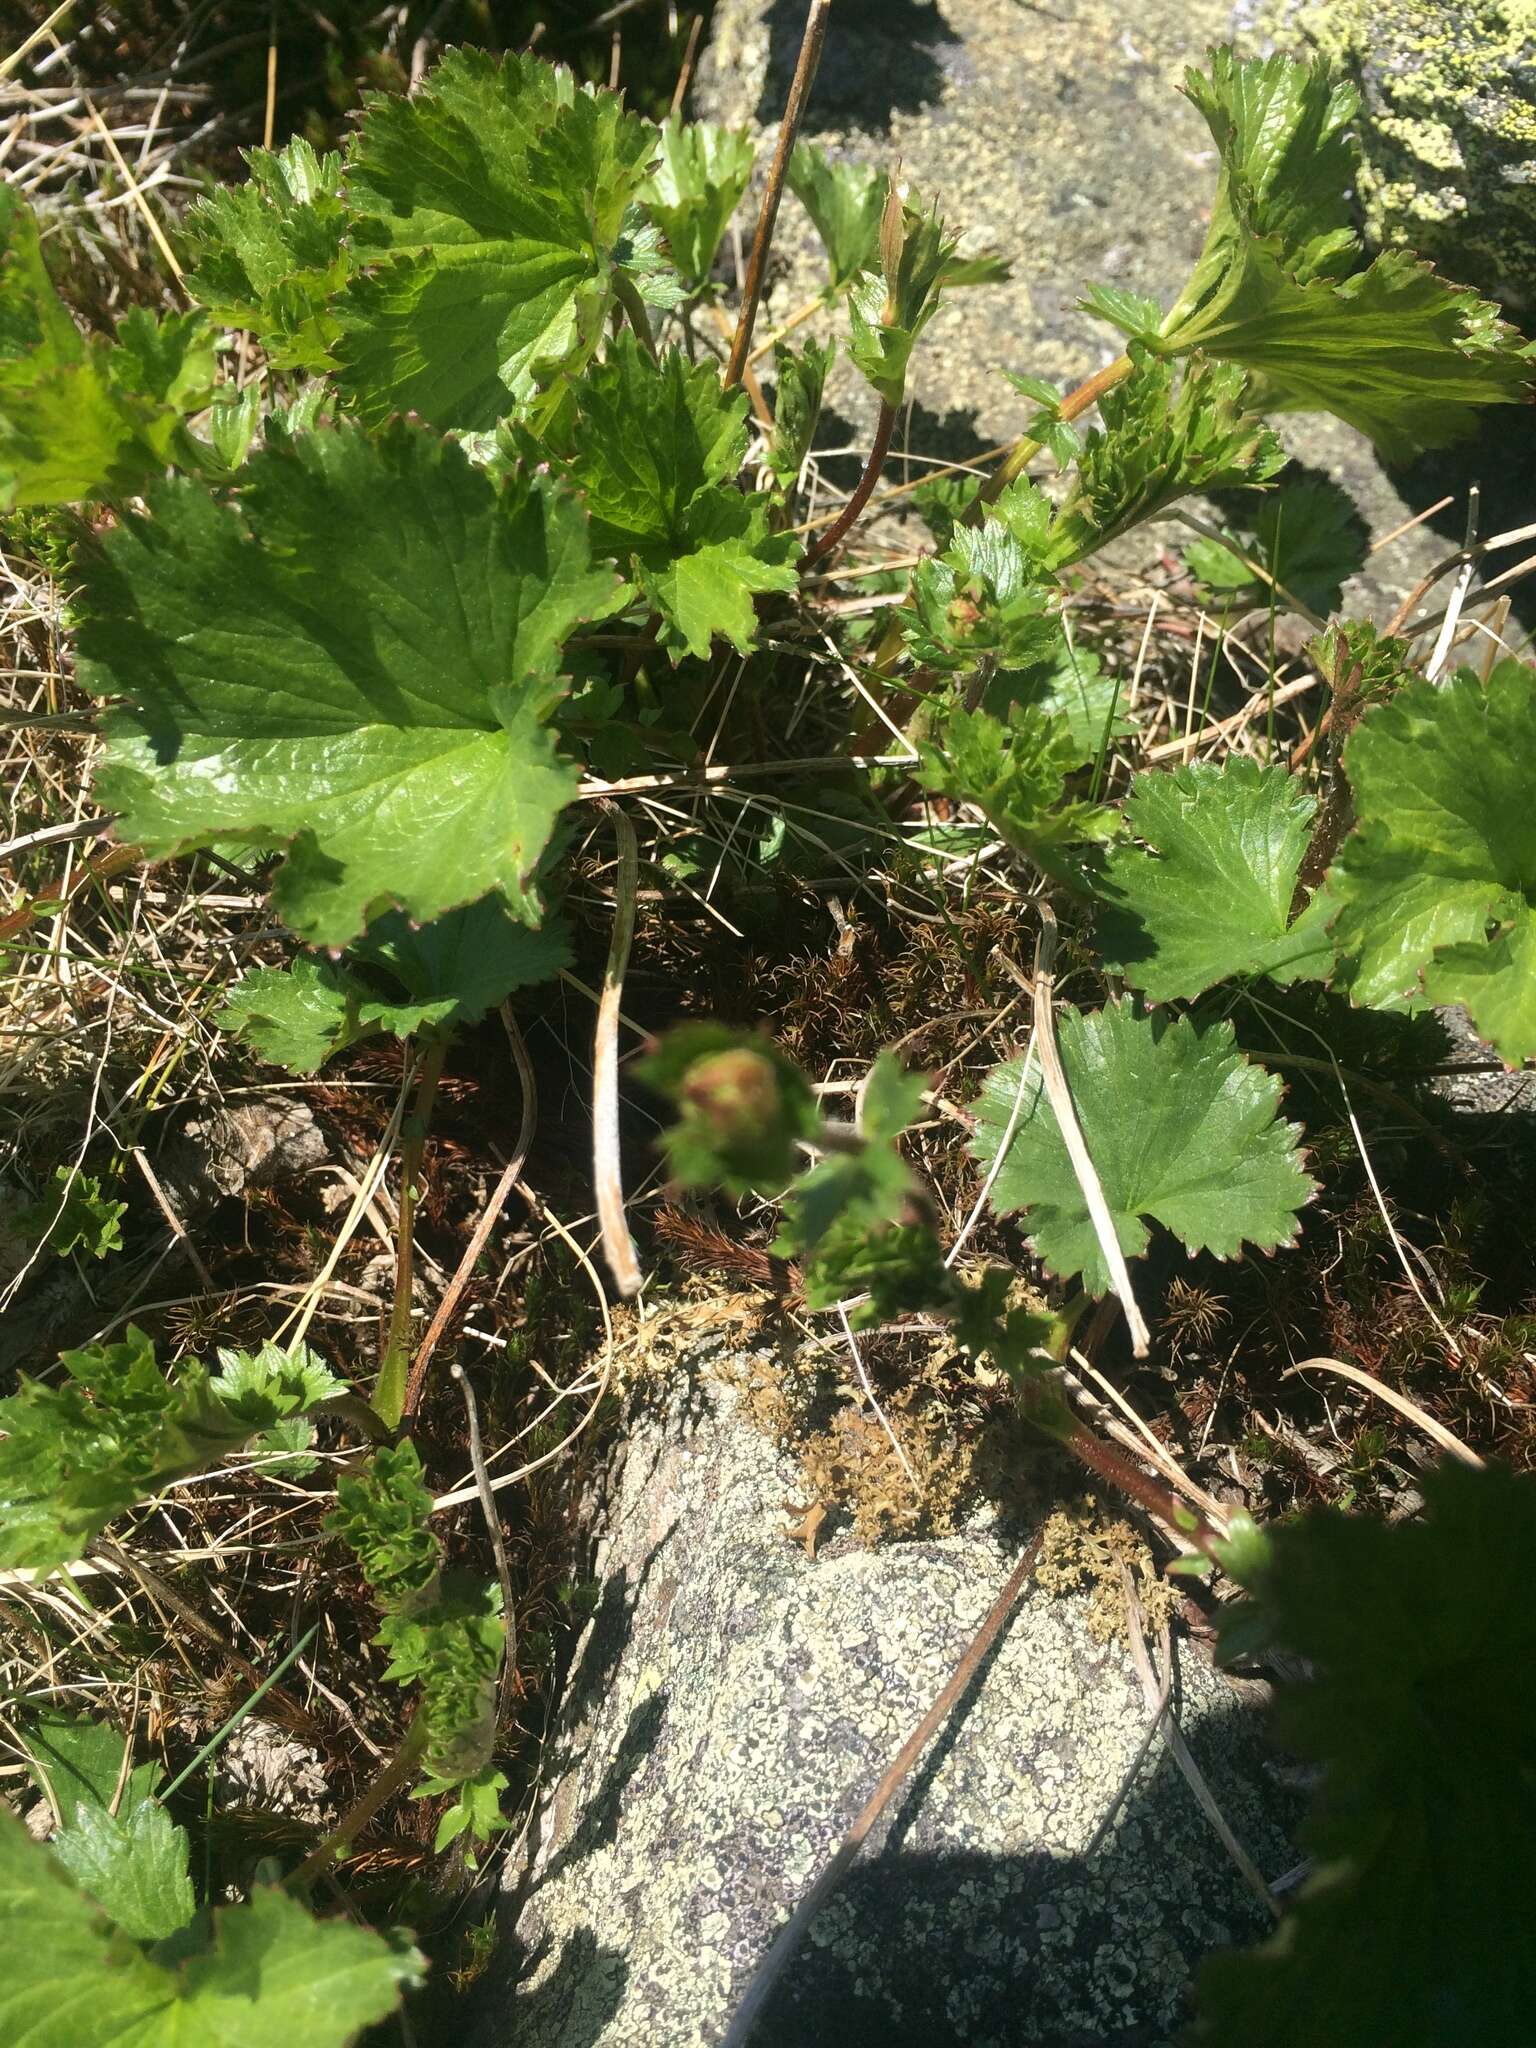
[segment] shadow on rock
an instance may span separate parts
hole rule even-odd
[[[835,9],[802,131],[807,134],[852,126],[883,132],[895,112],[915,112],[941,98],[947,79],[957,73],[962,47],[934,0],[841,0]],[[805,0],[777,0],[769,15],[770,51],[757,118],[768,125],[778,123],[801,44],[806,18]]]
[[[1190,2017],[1189,1977],[1211,1949],[1260,1941],[1272,1923],[1215,1851],[1198,1887],[1188,1887],[1187,1873],[1159,1872],[1160,1845],[1183,1829],[1192,1795],[1172,1763],[1154,1750],[1145,1770],[1151,1777],[1125,1804],[1105,1844],[1088,1857],[897,1849],[908,1816],[899,1814],[883,1852],[856,1866],[812,1926],[752,2035],[752,2048],[1070,2048],[1154,2048]],[[1206,1722],[1190,1745],[1218,1791],[1231,1773],[1220,1723]],[[1169,1893],[1190,1891],[1171,1924]]]
[[[1532,479],[1536,474],[1536,408],[1527,405],[1491,407],[1481,414],[1477,434],[1448,448],[1425,455],[1404,470],[1392,472],[1392,481],[1414,511],[1422,511],[1449,494],[1451,502],[1430,516],[1427,524],[1445,539],[1448,555],[1463,543],[1470,487],[1477,483],[1481,492],[1479,532],[1483,538],[1528,525],[1533,518]],[[1528,632],[1536,632],[1536,576],[1529,576],[1510,588],[1512,614]],[[1489,580],[1533,552],[1529,541],[1489,559],[1482,580]],[[1430,603],[1437,610],[1450,589],[1447,582]]]

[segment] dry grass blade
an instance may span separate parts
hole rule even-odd
[[[1151,1336],[1135,1298],[1130,1276],[1097,1172],[1084,1140],[1055,1040],[1053,1010],[1053,967],[1057,936],[1055,913],[1043,898],[1037,903],[1042,925],[1035,963],[1034,1037],[1046,1091],[1110,1275],[1112,1287],[1122,1306],[1136,1358],[1148,1356]]]
[[[593,1113],[595,1193],[605,1258],[618,1291],[627,1300],[639,1291],[643,1278],[625,1214],[619,1130],[618,1036],[624,979],[634,932],[638,883],[638,843],[632,823],[619,806],[604,800],[600,806],[612,819],[619,850],[611,941],[598,1008],[594,1042]]]
[[[407,1385],[402,1416],[407,1421],[416,1411],[427,1368],[461,1300],[510,1193],[520,1177],[537,1127],[537,1094],[532,1065],[521,1033],[505,1001],[500,1010],[518,1073],[522,1099],[520,1127],[514,1151],[483,1208],[459,1262],[417,1352]]]
[[[1287,1379],[1312,1370],[1331,1372],[1370,1392],[1422,1431],[1442,1450],[1474,1468],[1482,1468],[1486,1461],[1409,1397],[1389,1387],[1365,1369],[1329,1356],[1315,1356],[1307,1359],[1288,1369],[1281,1377]]]
[[[1282,1915],[1267,1881],[1234,1834],[1184,1738],[1176,1714],[1166,1714],[1159,1720],[1164,1742],[1244,1883],[1274,1920]],[[1131,1654],[1149,1711],[1160,1712],[1161,1689],[1153,1671],[1144,1636],[1144,1619],[1130,1570],[1122,1563],[1121,1572],[1129,1618],[1128,1636]],[[1170,1632],[1165,1624],[1159,1635],[1160,1652],[1170,1669],[1173,1653]]]

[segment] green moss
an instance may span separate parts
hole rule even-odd
[[[1292,15],[1292,29],[1350,73],[1362,87],[1360,196],[1369,235],[1379,245],[1407,247],[1433,260],[1446,274],[1522,307],[1536,302],[1536,0],[1465,0],[1457,7],[1426,7],[1421,0],[1333,0]]]

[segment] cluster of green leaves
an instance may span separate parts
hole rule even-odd
[[[25,1206],[17,1220],[23,1229],[36,1232],[54,1254],[61,1257],[73,1254],[100,1259],[122,1249],[121,1221],[129,1205],[104,1194],[101,1179],[76,1168],[61,1166],[54,1171],[55,1192]]]
[[[1188,72],[1185,89],[1210,126],[1221,168],[1204,250],[1182,293],[1168,313],[1132,294],[1099,289],[1085,303],[1152,353],[1167,357],[1203,356],[1242,369],[1257,411],[1327,410],[1369,436],[1389,461],[1443,445],[1471,429],[1478,406],[1521,401],[1531,382],[1531,350],[1490,305],[1399,250],[1388,251],[1363,268],[1349,197],[1358,159],[1350,128],[1359,103],[1355,87],[1331,77],[1325,64],[1302,64],[1280,55],[1245,62],[1223,46],[1211,51],[1209,73]]]
[[[416,1448],[408,1439],[375,1452],[362,1474],[342,1477],[327,1529],[348,1543],[379,1603],[383,1619],[375,1641],[389,1652],[386,1681],[419,1687],[418,1724],[411,1735],[428,1771],[415,1797],[452,1796],[437,1829],[435,1846],[440,1850],[463,1834],[473,1843],[487,1838],[501,1823],[499,1796],[508,1781],[491,1763],[496,1735],[497,1680],[506,1646],[500,1586],[444,1567],[440,1543],[430,1527],[432,1500]]]
[[[214,382],[213,335],[201,311],[157,321],[140,308],[124,316],[114,341],[81,336],[48,275],[37,220],[13,189],[0,185],[0,512],[133,491],[168,464],[192,453],[185,421],[207,404]]]
[[[308,1413],[347,1391],[344,1385],[304,1346],[289,1354],[268,1343],[258,1352],[220,1351],[218,1374],[188,1363],[169,1378],[157,1365],[153,1344],[143,1331],[131,1325],[123,1341],[62,1353],[66,1378],[57,1385],[23,1379],[18,1392],[0,1403],[0,1564],[49,1570],[76,1560],[109,1522],[165,1486],[241,1450],[269,1451],[291,1460],[309,1445]]]
[[[51,1846],[36,1842],[12,1814],[0,1812],[0,1919],[8,1965],[0,1985],[0,2027],[7,2040],[33,2048],[62,2048],[106,2040],[138,2048],[193,2041],[228,2048],[281,2039],[292,2048],[341,2048],[396,2008],[402,1988],[420,1980],[422,1960],[404,1934],[381,1936],[343,1920],[319,1921],[277,1887],[258,1886],[247,1904],[199,1910],[190,1874],[188,1837],[156,1796],[159,1767],[130,1764],[122,1738],[102,1724],[51,1717],[30,1731],[31,1772],[59,1818]]]
[[[1310,1681],[1281,1687],[1277,1709],[1280,1740],[1321,1773],[1304,1834],[1315,1868],[1276,1935],[1258,1949],[1209,1959],[1200,1980],[1195,2043],[1266,2048],[1322,2039],[1344,2048],[1429,2048],[1469,2041],[1512,2047],[1529,2035],[1532,1953],[1528,1908],[1531,1844],[1536,1837],[1536,1779],[1530,1767],[1528,1674],[1536,1648],[1536,1481],[1508,1470],[1447,1463],[1424,1478],[1424,1519],[1391,1525],[1323,1510],[1256,1535],[1229,1561],[1250,1595],[1225,1613],[1222,1649],[1230,1656],[1279,1649],[1309,1662]]]

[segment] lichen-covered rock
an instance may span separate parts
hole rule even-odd
[[[902,448],[925,459],[968,459],[1021,433],[1036,408],[1007,385],[1002,370],[1046,378],[1068,390],[1120,353],[1122,337],[1078,305],[1086,286],[1115,284],[1172,305],[1202,245],[1215,183],[1215,155],[1205,122],[1178,90],[1188,69],[1235,32],[1232,0],[1061,0],[1047,9],[996,0],[839,0],[802,132],[831,155],[886,164],[939,204],[947,220],[986,241],[1014,265],[1009,283],[949,293],[915,350],[909,391],[916,408],[900,431],[888,474],[903,481]],[[718,0],[694,95],[694,110],[716,121],[753,124],[765,139],[777,126],[805,17],[802,0]],[[1329,471],[1351,492],[1374,538],[1397,532],[1415,515],[1362,436],[1321,415],[1280,420],[1281,440],[1304,461]],[[825,282],[825,266],[808,219],[791,194],[782,205],[760,338],[797,310]],[[1385,617],[1445,550],[1434,534],[1417,526],[1372,559],[1346,593],[1347,606]],[[876,413],[874,396],[844,360],[829,381],[830,426],[846,423],[853,446],[866,442]],[[1127,569],[1144,565],[1148,550],[1144,531],[1110,552]],[[847,331],[841,312],[806,330],[824,335]]]
[[[1381,246],[1406,246],[1433,260],[1450,276],[1501,297],[1518,311],[1536,303],[1536,0],[1462,0],[1456,5],[1425,5],[1422,0],[1332,0],[1299,13],[1295,27],[1357,81],[1362,91],[1360,196],[1368,233]]]
[[[959,1658],[1006,1578],[1017,1548],[987,1529],[870,1552],[833,1544],[813,1560],[783,1533],[796,1472],[736,1408],[737,1395],[706,1382],[668,1412],[630,1417],[623,1461],[598,1522],[599,1607],[578,1648],[532,1868],[514,1876],[513,1933],[468,2029],[474,2048],[688,2048],[718,2042],[759,1960]],[[1214,1944],[1251,1939],[1265,1923],[1158,1740],[1142,1753],[1151,1717],[1125,1646],[1093,1639],[1084,1599],[1028,1590],[1000,1646],[818,1921],[756,2037],[779,2048],[853,2048],[859,2043],[978,2048],[1157,2043],[1181,2023],[1192,1964]],[[1178,1715],[1230,1824],[1263,1869],[1274,1875],[1296,1860],[1285,1830],[1291,1797],[1274,1782],[1257,1706],[1186,1646],[1179,1658]],[[1096,1838],[1124,1785],[1127,1794],[1102,1844]]]

